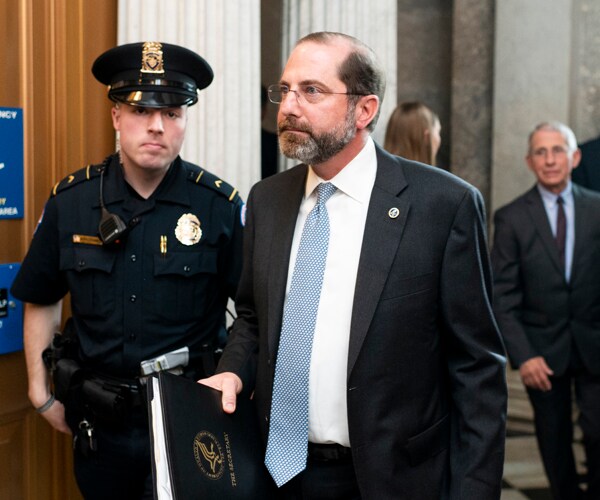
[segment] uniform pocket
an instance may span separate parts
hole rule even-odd
[[[206,250],[198,253],[180,252],[171,252],[167,256],[155,255],[154,260],[154,276],[156,283],[156,293],[157,307],[155,311],[161,316],[173,321],[189,321],[203,316],[208,300],[208,294],[217,292],[215,278],[217,271],[217,251]]]
[[[116,254],[101,247],[89,247],[81,246],[61,250],[60,261],[60,270],[66,272],[70,290],[73,313],[89,316],[100,316],[105,317],[113,311],[115,306],[115,278],[112,273],[114,266]]]

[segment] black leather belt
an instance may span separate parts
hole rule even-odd
[[[319,461],[347,461],[352,459],[351,448],[342,446],[342,445],[336,443],[332,444],[319,444],[308,442],[308,454],[309,458]]]

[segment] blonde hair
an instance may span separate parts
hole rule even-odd
[[[435,125],[439,122],[439,118],[434,112],[421,102],[416,101],[399,103],[389,119],[385,134],[384,147],[389,153],[432,165],[435,159],[431,138]]]

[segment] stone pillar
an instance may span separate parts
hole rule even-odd
[[[119,0],[119,20],[118,37],[119,43],[154,40],[181,45],[199,53],[210,63],[215,74],[214,82],[206,89],[200,92],[198,104],[190,108],[187,134],[181,156],[185,159],[198,164],[235,186],[245,199],[250,188],[260,177],[260,0],[214,1],[210,0]]]
[[[451,171],[450,154],[451,120],[451,94],[450,90],[452,63],[452,22],[453,2],[446,0],[400,0],[398,4],[398,50],[397,79],[398,102],[413,101],[421,101],[439,116],[441,127],[441,146],[436,159],[436,165]]]
[[[491,185],[492,127],[494,23],[494,0],[454,0],[453,26],[451,104],[451,171],[478,188],[489,206]]]
[[[572,72],[573,76],[572,95],[571,125],[580,143],[596,137],[600,135],[600,29],[600,2],[596,0],[574,0],[572,25],[576,27],[573,31]]]
[[[383,144],[385,129],[390,114],[396,106],[397,52],[397,34],[395,21],[397,17],[397,0],[378,0],[374,2],[366,2],[362,0],[284,0],[282,18],[282,61],[286,61],[297,40],[311,32],[322,31],[332,31],[341,32],[356,37],[374,50],[386,72],[387,86],[380,116],[373,137],[379,144]],[[287,167],[297,164],[296,160],[286,160]]]
[[[523,161],[527,151],[527,137],[532,128],[540,121],[555,120],[569,123],[570,89],[573,74],[571,65],[573,0],[526,0],[504,0],[496,3],[496,14],[494,80],[492,180],[491,204],[494,209],[510,201],[533,185],[534,178]]]

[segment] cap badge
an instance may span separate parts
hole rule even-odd
[[[142,57],[142,62],[141,73],[164,74],[163,63],[163,59],[162,44],[158,42],[145,42],[143,46]]]
[[[184,245],[189,246],[193,245],[199,242],[202,236],[202,232],[199,219],[193,214],[188,213],[181,216],[178,221],[175,230],[175,235],[178,241]]]

